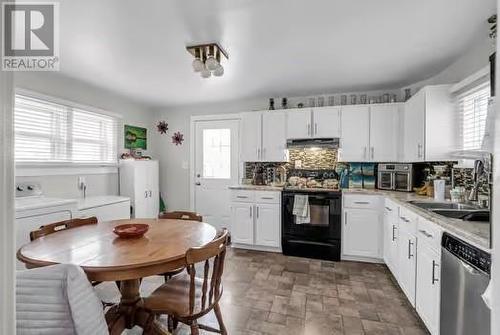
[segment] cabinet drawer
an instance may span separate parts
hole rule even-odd
[[[231,201],[234,202],[254,202],[255,198],[255,191],[249,190],[232,190],[231,193]]]
[[[428,244],[429,246],[438,251],[440,250],[441,240],[443,229],[437,225],[429,221],[419,217],[417,225],[417,237],[419,240],[418,244],[422,241]]]
[[[256,191],[255,194],[255,202],[260,203],[279,204],[280,202],[281,192],[263,191]]]
[[[344,208],[358,208],[375,209],[379,209],[381,204],[381,199],[379,196],[367,195],[344,195]]]
[[[400,228],[404,229],[409,232],[409,233],[414,234],[416,233],[418,216],[416,214],[404,207],[401,207],[400,210],[399,218],[400,224]]]

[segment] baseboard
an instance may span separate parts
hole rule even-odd
[[[383,259],[357,256],[341,255],[341,261],[352,261],[363,262],[372,263],[385,264],[384,260]]]
[[[239,249],[243,249],[257,251],[271,252],[278,253],[282,253],[282,252],[281,248],[270,247],[262,246],[249,245],[234,243],[232,243],[231,246],[233,248]]]

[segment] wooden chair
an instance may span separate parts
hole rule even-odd
[[[158,327],[154,321],[159,315],[169,315],[169,331],[175,330],[177,322],[181,322],[190,326],[192,335],[200,334],[198,329],[202,329],[226,335],[227,331],[223,322],[219,302],[223,291],[221,279],[223,273],[228,234],[226,229],[221,234],[211,242],[201,247],[192,248],[187,251],[185,257],[187,272],[183,275],[174,277],[158,288],[148,297],[143,299],[143,307],[151,313],[144,334],[153,334],[157,332],[155,327]],[[220,330],[197,323],[198,319],[211,311],[214,310]],[[203,264],[201,272],[204,277],[196,277],[196,264]]]
[[[203,217],[197,214],[197,213],[186,211],[173,211],[171,212],[166,212],[162,213],[159,215],[159,219],[175,219],[184,220],[197,221],[202,222]]]
[[[44,236],[45,236],[61,231],[86,225],[97,224],[98,222],[97,217],[91,217],[85,218],[73,219],[62,221],[42,226],[38,229],[30,232],[30,240],[32,241]]]
[[[202,216],[194,212],[184,211],[173,211],[171,212],[166,212],[162,213],[157,217],[160,219],[173,219],[191,221],[195,221],[202,222],[203,219]],[[174,276],[181,273],[184,269],[184,267],[178,269],[161,274],[164,276],[165,282],[170,279]]]

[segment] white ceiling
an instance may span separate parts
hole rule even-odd
[[[61,70],[63,74],[116,92],[151,105],[162,106],[191,104],[258,97],[303,95],[331,92],[396,88],[430,77],[446,67],[487,30],[486,20],[495,10],[495,0],[422,0],[418,1],[384,0],[210,0],[62,0],[61,5]],[[229,52],[230,60],[225,64],[225,75],[220,78],[201,79],[191,68],[192,59],[185,49],[186,45],[217,40]]]

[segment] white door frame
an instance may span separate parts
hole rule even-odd
[[[195,189],[193,186],[195,182],[195,162],[196,132],[195,126],[198,121],[241,121],[241,116],[238,112],[233,114],[208,115],[194,116],[190,116],[190,157],[189,174],[190,210],[193,211],[195,210]],[[240,177],[241,172],[241,168],[239,165],[238,172],[238,180]],[[240,146],[240,136],[238,133],[238,146]]]
[[[13,107],[14,95],[13,80],[13,76],[12,72],[0,71],[0,153],[0,195],[0,297],[2,297],[2,302],[0,306],[0,334],[15,334],[16,330],[15,321],[15,242],[14,205],[14,184],[15,180],[14,165]],[[3,32],[0,26],[0,34]]]

